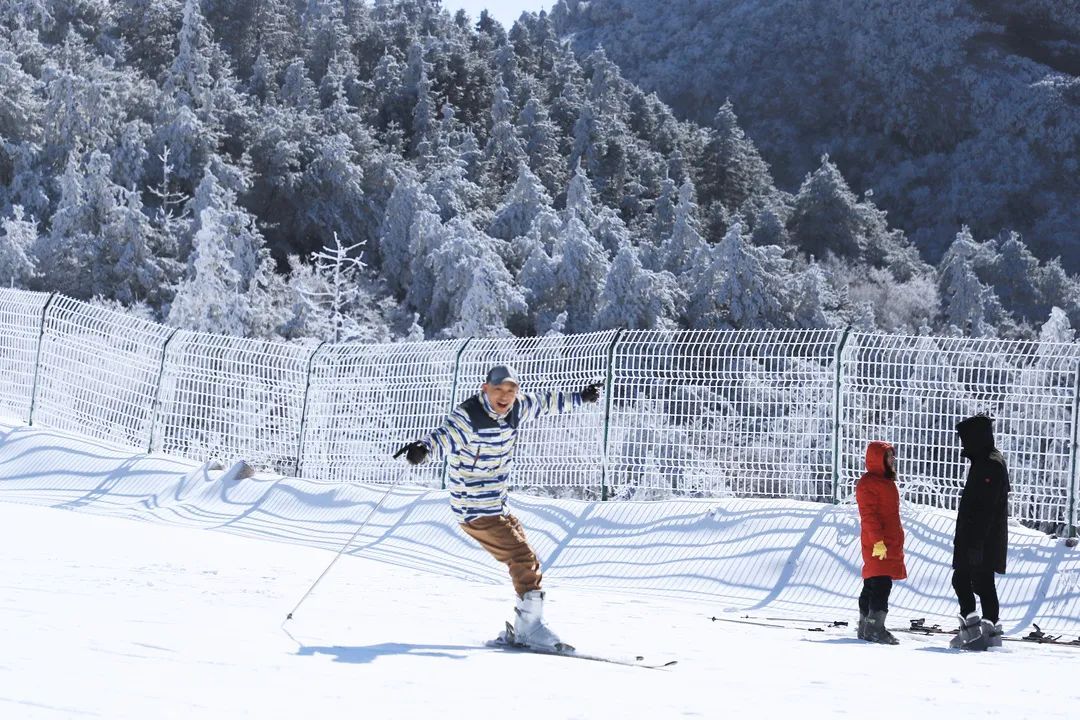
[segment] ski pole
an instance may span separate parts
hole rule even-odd
[[[373,509],[349,539],[341,548],[328,565],[308,589],[289,613],[283,623],[293,618],[294,614],[343,554],[352,544],[356,537],[360,534],[388,497],[392,491],[408,473],[408,467],[387,487],[388,488]]]

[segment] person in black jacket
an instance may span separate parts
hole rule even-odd
[[[961,625],[958,634],[950,643],[952,647],[975,650],[1001,645],[1002,630],[999,621],[999,604],[995,583],[995,573],[1005,573],[1008,541],[1008,495],[1010,488],[1008,472],[1003,456],[994,444],[992,427],[993,419],[983,413],[961,421],[956,427],[963,449],[961,454],[969,460],[970,466],[959,503],[954,541],[953,574],[952,584],[960,606]],[[976,594],[981,602],[982,618],[976,611]]]

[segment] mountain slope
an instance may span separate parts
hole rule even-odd
[[[782,185],[794,186],[826,151],[858,191],[873,188],[877,202],[935,263],[961,224],[968,224],[977,236],[991,236],[1006,228],[1021,232],[1036,254],[1045,259],[1059,255],[1072,272],[1080,266],[1073,250],[1080,225],[1080,77],[1080,11],[1073,5],[1039,0],[1008,4],[995,0],[912,0],[904,3],[776,0],[701,0],[659,4],[637,0],[560,0],[551,13],[558,31],[572,35],[576,49],[583,54],[600,44],[627,77],[659,95],[685,117],[707,123],[727,97]]]

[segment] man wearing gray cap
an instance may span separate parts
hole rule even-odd
[[[518,597],[512,642],[553,650],[568,648],[544,622],[540,564],[526,537],[521,522],[507,510],[507,490],[517,436],[521,426],[544,415],[564,413],[585,403],[595,403],[599,400],[601,383],[591,383],[578,392],[546,391],[533,394],[520,392],[520,375],[510,365],[496,365],[488,371],[480,392],[460,404],[440,427],[421,440],[406,444],[395,453],[394,458],[404,455],[410,464],[420,464],[430,457],[446,457],[451,507],[464,531],[479,542],[495,559],[507,565]]]

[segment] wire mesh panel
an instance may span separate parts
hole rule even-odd
[[[387,483],[396,481],[406,469],[405,460],[391,458],[395,449],[429,432],[440,423],[450,411],[456,360],[466,340],[393,344],[348,344],[323,347],[313,361],[300,476],[318,480]],[[441,469],[438,463],[428,463],[413,469],[408,482],[436,487],[440,485]]]
[[[708,331],[682,332],[637,331],[624,334],[615,345],[612,373],[614,382],[608,448],[610,481],[615,497],[667,494],[731,495],[826,500],[832,499],[832,423],[835,392],[835,355],[840,331]]]
[[[842,352],[841,495],[849,496],[864,467],[865,446],[873,439],[887,440],[897,446],[899,480],[904,497],[914,502],[954,509],[968,471],[954,427],[961,419],[981,411],[995,416],[995,440],[1007,463],[1012,487],[1010,515],[1031,522],[1065,522],[1070,483],[1074,396],[1080,347],[1074,344],[852,334]]]
[[[157,386],[163,347],[171,329],[155,323],[60,296],[55,296],[46,313],[41,347],[38,386],[33,422],[48,427],[75,432],[100,439],[146,449],[150,435],[152,408]]]
[[[460,402],[478,392],[488,369],[495,364],[512,364],[521,375],[522,391],[530,393],[548,390],[579,391],[589,382],[605,380],[610,349],[616,333],[610,331],[583,335],[524,338],[489,338],[472,340],[462,353],[455,401]],[[513,488],[543,487],[556,489],[548,492],[557,496],[598,497],[601,489],[603,450],[603,401],[593,405],[585,405],[562,415],[542,418],[523,426],[514,453],[514,469],[509,479]]]
[[[165,356],[159,409],[154,432],[154,450],[199,460],[214,458],[227,462],[244,459],[254,467],[292,475],[295,471],[309,359],[314,347],[179,331],[169,343]]]
[[[28,422],[34,381],[36,359],[43,318],[43,311],[50,294],[4,289],[0,289],[0,415],[24,422]]]

